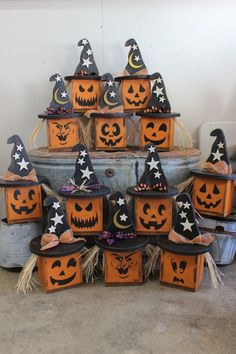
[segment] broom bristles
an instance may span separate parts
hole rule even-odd
[[[209,252],[208,252],[206,253],[205,254],[205,258],[208,268],[210,274],[211,282],[213,288],[217,289],[219,288],[219,284],[223,286],[224,284],[221,277],[225,275],[219,270],[214,261],[214,260]]]
[[[20,273],[17,284],[16,285],[17,290],[17,294],[20,293],[26,294],[34,289],[35,291],[39,286],[40,284],[37,278],[37,275],[34,275],[33,272],[34,268],[35,268],[38,257],[37,255],[33,254],[32,254],[26,262]]]
[[[32,149],[36,149],[37,151],[37,147],[35,143],[42,128],[44,124],[45,120],[46,119],[40,119],[39,123],[37,124],[30,135],[28,140],[29,148]]]
[[[135,145],[135,138],[140,129],[140,127],[141,119],[138,119],[135,121],[130,117],[127,118],[128,121],[131,125],[130,131],[127,137],[127,145]]]
[[[101,264],[99,264],[99,255],[100,249],[99,247],[95,245],[90,249],[88,249],[83,253],[82,258],[82,268],[84,276],[85,281],[87,284],[90,280],[93,283],[95,279],[99,278],[99,269],[102,270],[103,268]]]
[[[148,259],[144,267],[144,273],[143,271],[144,280],[149,280],[150,275],[154,275],[154,273],[156,269],[157,262],[160,254],[160,249],[158,246],[150,245],[152,244],[147,244],[147,245],[145,248],[148,258]]]
[[[180,193],[185,192],[186,192],[190,194],[192,190],[194,177],[193,176],[176,185],[175,186],[179,191]]]
[[[192,137],[188,129],[187,128],[179,118],[177,118],[179,117],[175,118],[176,126],[179,130],[180,133],[179,138],[181,139],[181,143],[179,147],[180,148],[192,148],[193,146],[193,142]]]
[[[78,121],[79,129],[80,142],[85,145],[88,149],[91,149],[93,146],[94,141],[93,140],[91,136],[92,119],[88,119],[88,123],[87,125],[84,123],[79,119]]]
[[[60,196],[57,192],[44,183],[41,184],[43,190],[47,196],[55,196],[58,200],[60,203],[61,204],[65,203],[64,202],[64,198]]]

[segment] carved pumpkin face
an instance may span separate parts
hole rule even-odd
[[[152,198],[135,198],[135,215],[136,231],[141,234],[150,234],[154,235],[166,233],[170,231],[172,223],[172,203],[171,199],[167,198],[160,199]]]
[[[102,231],[103,227],[103,212],[102,197],[93,198],[89,199],[90,198],[82,199],[72,198],[68,198],[66,202],[66,211],[68,223],[74,232],[89,234],[94,234],[95,232]]]
[[[43,285],[47,291],[58,290],[76,285],[82,282],[82,277],[80,259],[80,253],[77,252],[71,255],[62,257],[39,257],[38,262],[38,268],[40,279]]]
[[[183,287],[192,289],[196,289],[202,278],[204,262],[204,255],[186,255],[176,254],[171,252],[165,251],[161,251],[161,266],[160,281],[170,284],[177,287]]]
[[[224,215],[226,203],[232,208],[233,197],[232,186],[232,181],[228,180],[222,180],[211,178],[204,178],[196,176],[194,180],[193,205],[196,209],[205,213],[214,214],[220,214]]]
[[[132,79],[132,78],[128,80],[127,79],[122,81],[122,92],[124,105],[124,109],[127,110],[133,110],[142,109],[146,108],[146,105],[150,97],[150,83],[149,79]]]
[[[78,137],[78,120],[76,119],[59,119],[57,120],[53,119],[49,119],[47,120],[48,124],[48,141],[49,149],[63,149],[70,148],[74,146],[79,142]]]
[[[72,94],[73,100],[72,98],[74,110],[75,109],[82,111],[85,111],[89,109],[96,109],[98,105],[99,94],[100,90],[100,81],[98,80],[89,79],[85,80],[81,79],[82,80],[72,80]]]
[[[173,126],[174,120],[170,118],[162,118],[164,119],[153,118],[153,119],[142,117],[141,120],[141,145],[144,146],[148,143],[152,143],[157,146],[159,147],[157,148],[171,149],[173,145],[173,135],[174,131]]]
[[[42,216],[41,191],[41,187],[38,185],[34,186],[16,187],[9,187],[5,188],[5,192],[7,212],[7,218],[9,223],[15,221],[19,222],[23,222],[27,220],[32,219],[36,220],[41,218]]]
[[[125,147],[125,125],[124,118],[99,118],[95,120],[96,124],[96,148],[107,149],[120,148]]]
[[[116,252],[104,251],[105,261],[105,283],[133,283],[142,281],[141,276],[142,270],[141,272],[142,266],[142,256],[140,251],[120,252]]]

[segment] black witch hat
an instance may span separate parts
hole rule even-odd
[[[214,238],[209,234],[201,235],[197,223],[191,199],[187,193],[184,193],[177,196],[176,200],[178,207],[178,213],[176,222],[174,227],[170,232],[169,236],[160,236],[158,239],[158,243],[161,248],[165,249],[174,253],[191,254],[199,254],[207,252]]]
[[[167,95],[163,79],[160,73],[156,73],[152,74],[150,77],[151,80],[154,80],[154,84],[152,88],[152,93],[149,101],[148,102],[147,107],[144,112],[170,113],[171,112],[171,108]]]
[[[126,41],[125,45],[126,47],[130,46],[130,50],[128,56],[128,62],[125,69],[125,74],[132,75],[148,74],[147,69],[143,60],[142,57],[140,50],[135,39],[130,39]]]
[[[53,89],[53,96],[50,105],[47,109],[47,113],[50,114],[63,114],[73,112],[73,108],[67,93],[64,82],[61,76],[57,73],[53,75],[52,75],[49,80],[51,82],[55,81],[55,85]]]
[[[99,75],[99,72],[93,56],[93,51],[90,44],[88,40],[84,38],[85,39],[81,39],[78,43],[78,46],[82,46],[83,48],[80,57],[80,61],[76,69],[74,74],[75,76],[82,75]]]
[[[59,191],[61,195],[66,196],[73,194],[77,196],[77,191],[81,196],[84,192],[84,195],[88,196],[88,192],[96,193],[96,195],[104,195],[109,193],[109,188],[100,185],[95,172],[92,165],[88,152],[86,148],[83,144],[77,144],[73,149],[73,151],[78,151],[78,156],[75,163],[75,171],[73,176],[70,180],[70,185],[64,185]]]
[[[206,161],[211,163],[214,164],[215,164],[220,161],[224,161],[228,166],[229,164],[229,160],[228,156],[226,140],[225,139],[224,132],[220,129],[214,129],[210,134],[210,136],[216,137],[216,138],[212,146],[210,155]]]
[[[121,96],[119,90],[116,85],[112,75],[109,73],[105,73],[107,74],[102,75],[101,80],[105,82],[100,97],[99,106],[101,110],[111,111],[115,110],[117,112],[123,112],[123,108]]]
[[[1,184],[16,182],[16,181],[24,184],[27,181],[39,182],[38,181],[35,170],[32,165],[29,159],[24,145],[21,139],[18,135],[14,135],[9,137],[6,144],[14,144],[11,154],[11,162],[7,172],[3,175],[2,180],[4,180],[4,183],[0,183]]]
[[[145,161],[145,167],[144,172],[140,178],[138,184],[135,189],[137,191],[149,191],[153,190],[163,192],[168,192],[168,186],[165,175],[163,171],[160,159],[156,148],[154,144],[150,144],[145,147],[148,151],[148,155]]]

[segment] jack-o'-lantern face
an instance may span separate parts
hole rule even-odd
[[[203,179],[205,178],[196,177],[194,181],[194,193],[193,202],[194,206],[197,210],[209,212],[223,212],[224,206],[224,202],[226,191],[226,185],[227,181],[225,180]]]
[[[87,80],[72,80],[72,88],[73,102],[73,106],[75,109],[79,109],[84,110],[93,109],[97,108],[100,88],[99,85],[100,81],[91,79]]]
[[[103,224],[102,209],[102,198],[98,197],[99,198],[83,199],[71,198],[67,199],[66,206],[67,219],[70,226],[74,232],[87,233],[93,233],[98,231],[102,231]]]
[[[147,79],[133,79],[128,80],[123,80],[122,83],[122,92],[124,104],[124,108],[127,110],[132,110],[141,109],[145,108],[149,98],[150,98],[150,81]]]
[[[146,233],[155,234],[164,233],[170,231],[172,220],[172,204],[170,199],[166,198],[167,199],[141,198],[135,198],[135,205],[136,212],[135,210],[136,224],[136,230],[141,233]]]
[[[79,253],[75,253],[69,256],[59,257],[39,257],[38,264],[39,275],[43,285],[49,291],[73,286],[82,282],[81,267]]]
[[[41,186],[28,186],[26,187],[8,187],[5,189],[7,212],[7,218],[9,222],[16,220],[18,221],[22,220],[22,221],[30,219],[37,219],[42,217],[41,193]]]
[[[96,119],[96,147],[108,149],[109,148],[125,147],[125,129],[124,118],[109,118],[105,119],[99,118],[100,119]]]
[[[76,118],[71,120],[67,119],[54,120],[56,119],[49,119],[48,121],[49,137],[49,148],[55,149],[59,148],[69,148],[75,146],[78,142],[78,125],[77,127],[78,122]]]
[[[144,146],[148,143],[152,143],[160,148],[170,148],[173,143],[173,119],[169,118],[163,119],[154,118],[152,119],[143,117],[142,119],[141,117],[141,145]]]
[[[142,266],[142,258],[141,251],[118,252],[104,251],[105,263],[105,282],[110,283],[124,283],[141,282]]]
[[[202,279],[203,270],[204,264],[204,255],[185,255],[177,254],[167,251],[161,251],[161,262],[160,277],[160,281],[170,284],[177,287],[181,287],[193,289],[195,290],[199,284]]]

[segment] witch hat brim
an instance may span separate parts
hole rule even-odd
[[[110,188],[107,187],[102,185],[98,190],[93,190],[90,192],[78,190],[72,191],[67,191],[62,189],[59,189],[58,194],[64,197],[78,198],[87,198],[91,197],[91,198],[104,196],[110,193]],[[88,188],[89,190],[89,187]]]
[[[179,192],[177,188],[170,186],[168,186],[168,191],[156,191],[158,190],[148,191],[149,190],[137,191],[135,190],[135,186],[130,186],[132,187],[127,188],[127,194],[133,196],[137,197],[152,198],[168,198],[176,196]]]
[[[236,173],[228,174],[221,174],[208,172],[208,171],[196,168],[191,170],[191,174],[194,176],[197,176],[206,178],[210,178],[218,180],[236,180]]]
[[[122,252],[130,251],[134,251],[142,248],[147,244],[149,240],[148,237],[144,236],[138,236],[132,239],[116,240],[116,242],[111,245],[108,244],[106,239],[104,239],[100,240],[99,238],[95,241],[97,246],[104,250]]]
[[[43,119],[57,119],[55,120],[69,118],[71,119],[72,118],[77,118],[83,115],[81,114],[83,113],[77,112],[79,113],[68,113],[48,114],[44,113],[46,114],[38,114],[38,118]]]
[[[0,179],[0,187],[23,187],[30,186],[39,185],[43,183],[49,184],[47,183],[49,183],[48,179],[42,176],[37,176],[38,182],[34,181],[17,180],[11,181]]]
[[[41,250],[41,240],[42,236],[37,236],[37,237],[33,239],[30,243],[30,248],[31,252],[39,256],[46,257],[61,257],[69,255],[75,253],[80,252],[81,250],[84,246],[86,242],[82,240],[74,243],[61,243],[59,244],[55,247],[44,250],[45,251]]]
[[[198,244],[178,244],[174,242],[169,240],[167,235],[160,235],[162,236],[157,236],[157,237],[156,241],[158,246],[162,249],[173,253],[187,255],[196,255],[203,254],[209,251],[211,244],[207,246]]]

